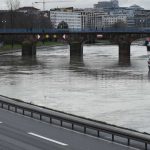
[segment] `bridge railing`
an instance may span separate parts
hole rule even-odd
[[[26,29],[0,29],[0,34],[47,34],[45,33],[50,34],[65,34],[69,33],[67,34],[74,33],[150,33],[150,28],[101,28],[95,29],[97,28],[85,29],[46,29],[42,28],[44,29],[28,28]]]
[[[111,140],[117,142],[116,136],[117,137],[119,137],[127,139],[127,143],[125,143],[129,146],[131,146],[131,141],[141,142],[144,143],[143,148],[146,150],[147,150],[149,145],[150,145],[150,135],[131,130],[114,126],[104,123],[96,121],[89,119],[84,118],[73,115],[71,115],[61,112],[50,109],[43,108],[16,100],[11,99],[6,97],[0,96],[0,108],[9,110],[10,111],[24,115],[50,123],[56,124],[64,127],[69,128],[73,130],[76,130],[85,134],[91,134],[87,131],[89,130],[93,130],[92,134],[94,136],[101,137],[102,133],[106,133],[110,135],[111,135]],[[81,128],[80,130],[77,130],[77,126]],[[136,147],[140,146],[137,143]],[[95,133],[94,130],[95,131],[97,132]],[[94,134],[93,134],[94,131],[95,134]]]

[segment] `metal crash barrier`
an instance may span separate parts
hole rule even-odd
[[[13,99],[2,96],[0,96],[0,108],[4,109],[30,117],[52,124],[52,123],[58,125],[62,127],[68,128],[85,134],[89,134],[93,136],[104,138],[104,137],[107,138],[112,141],[118,142],[118,138],[122,138],[127,141],[126,142],[122,144],[129,146],[136,147],[142,149],[148,150],[148,146],[150,145],[150,135],[135,131],[115,126],[100,122],[101,121],[96,121],[89,119],[84,118],[57,111],[50,109],[43,108],[38,106],[27,103],[22,102],[18,100]]]

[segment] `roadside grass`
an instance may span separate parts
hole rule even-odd
[[[8,45],[2,45],[4,46],[0,47],[0,51],[6,51],[10,50],[19,49],[21,48],[21,45],[17,44],[14,44],[13,46],[10,44],[6,44]]]
[[[0,51],[9,51],[14,50],[21,49],[22,45],[21,47],[21,44],[14,44],[13,46],[10,44],[4,44],[1,48],[0,46]],[[44,42],[37,42],[36,45],[37,47],[44,46],[60,46],[65,44],[66,43],[58,42],[51,42],[48,41]]]
[[[47,41],[45,42],[39,42],[35,45],[39,46],[37,47],[42,46],[60,46],[66,44],[62,42],[51,42]]]

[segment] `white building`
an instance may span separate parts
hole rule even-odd
[[[71,29],[75,28],[76,29],[80,29],[82,28],[81,13],[79,12],[75,12],[62,9],[57,9],[59,10],[50,10],[50,18],[53,25],[55,29],[56,28],[57,28],[59,23],[63,21],[67,23],[69,28]]]
[[[127,16],[125,15],[114,15],[110,16],[112,15],[107,15],[102,17],[102,21],[103,27],[110,27],[114,24],[121,21],[121,22],[125,22],[123,23],[127,24]]]
[[[92,9],[85,9],[81,11],[81,15],[83,19],[84,16],[84,22],[85,20],[84,24],[85,25],[81,27],[84,28],[89,28],[94,29],[92,28],[96,29],[95,28],[99,29],[97,28],[102,28],[103,24],[102,26],[102,16],[104,16],[108,14],[102,10],[98,9],[100,10]],[[82,23],[83,25],[83,20]]]
[[[69,28],[72,29],[74,28],[75,29],[99,28],[102,28],[102,16],[107,15],[107,13],[101,10],[91,9],[93,8],[83,9],[75,9],[75,11],[72,7],[72,9],[64,8],[60,8],[62,9],[57,8],[57,9],[50,10],[50,17],[51,21],[55,28],[57,28],[58,24],[63,21],[67,23]]]
[[[127,26],[130,27],[134,27],[135,25],[135,19],[134,18],[135,10],[127,7],[121,7],[114,9],[110,10],[109,14],[112,16],[114,16],[115,14],[115,16],[119,15],[120,17],[120,15],[128,17],[127,18]]]

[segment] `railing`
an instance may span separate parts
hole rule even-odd
[[[34,29],[0,29],[0,34],[47,34],[45,33],[50,34],[68,34],[77,33],[79,34],[90,33],[88,34],[93,33],[102,34],[107,33],[131,33],[135,34],[137,33],[142,34],[140,33],[146,34],[150,34],[150,28],[108,28],[96,29],[90,28],[92,29],[36,29],[32,28]]]
[[[77,131],[82,132],[85,134],[90,134],[92,133],[93,136],[102,137],[102,133],[106,133],[109,135],[111,135],[111,140],[117,142],[116,137],[123,138],[127,139],[127,143],[125,143],[129,146],[131,146],[131,141],[140,142],[144,144],[143,147],[146,150],[148,150],[148,146],[150,143],[150,135],[131,130],[118,127],[107,124],[100,122],[71,115],[49,109],[43,108],[33,105],[19,101],[14,100],[6,97],[1,96],[0,99],[0,108],[5,109],[24,115],[50,123],[56,124],[64,127],[69,128],[73,130],[79,130]],[[140,144],[136,144],[136,147],[140,146],[138,145]],[[92,130],[92,132],[88,131],[88,130]],[[76,128],[80,128],[80,130],[78,129]]]

